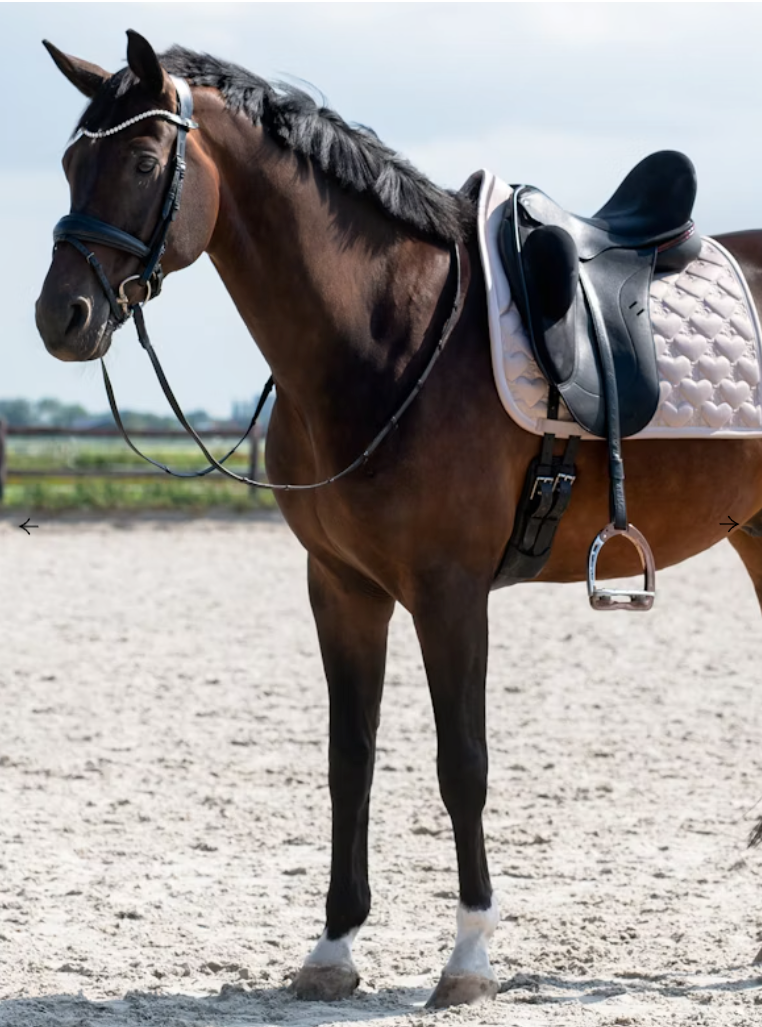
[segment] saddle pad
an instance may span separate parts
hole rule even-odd
[[[654,417],[643,430],[631,438],[701,438],[762,437],[762,345],[759,318],[742,272],[733,257],[717,241],[704,237],[699,257],[682,272],[655,276],[652,286],[650,307],[660,378],[660,402]],[[540,435],[550,431],[563,439],[572,435],[594,438],[575,423],[562,400],[558,420],[547,420],[548,384],[532,355],[530,343],[518,310],[513,300],[498,248],[498,229],[512,188],[488,171],[482,171],[478,211],[478,234],[487,295],[493,370],[498,393],[507,412],[525,430]]]

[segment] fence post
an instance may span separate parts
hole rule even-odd
[[[7,422],[5,418],[0,417],[0,504],[4,498],[6,479],[7,481]]]
[[[252,430],[250,437],[249,468],[248,473],[248,477],[254,480],[258,480],[259,474],[259,451],[260,431],[256,425]]]

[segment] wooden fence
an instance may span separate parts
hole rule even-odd
[[[0,417],[0,502],[2,502],[8,477],[53,477],[57,478],[102,477],[132,479],[163,476],[165,472],[147,465],[143,468],[106,467],[78,468],[72,467],[14,468],[9,458],[8,440],[12,437],[36,438],[55,437],[95,439],[108,438],[123,438],[117,427],[77,428],[51,426],[39,427],[11,427]],[[259,478],[259,447],[264,432],[256,425],[247,440],[249,456],[248,477]],[[172,441],[190,441],[190,437],[183,431],[174,431],[151,429],[134,429],[129,432],[130,436],[138,439],[153,438]],[[243,429],[226,429],[211,429],[207,437],[219,439],[239,439]],[[200,464],[204,464],[203,455],[199,452]]]

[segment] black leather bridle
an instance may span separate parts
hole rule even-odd
[[[185,158],[187,133],[199,126],[192,120],[193,102],[190,88],[185,80],[173,76],[172,81],[177,93],[179,113],[158,109],[148,111],[129,119],[110,129],[94,131],[80,128],[69,145],[73,145],[80,138],[101,139],[109,137],[147,118],[159,118],[177,126],[177,132],[171,180],[165,197],[159,221],[149,244],[119,228],[86,214],[74,213],[62,217],[54,227],[53,234],[55,244],[63,242],[70,244],[82,254],[91,266],[109,302],[114,319],[120,325],[129,319],[133,305],[126,296],[125,286],[134,280],[147,291],[143,303],[161,292],[163,273],[160,262],[166,247],[167,235],[179,209],[186,168]],[[123,281],[115,292],[94,253],[85,246],[86,242],[99,244],[126,252],[139,258],[143,264],[143,273],[130,276]]]
[[[309,490],[326,486],[352,473],[364,464],[396,426],[424,385],[460,317],[464,303],[459,245],[453,243],[452,254],[456,283],[453,304],[437,344],[420,376],[402,403],[364,451],[344,469],[321,481],[308,484],[281,484],[258,481],[236,474],[223,465],[236,451],[255,426],[274,384],[272,375],[265,386],[248,427],[234,447],[219,461],[212,455],[185,416],[173,393],[148,336],[142,306],[160,292],[163,276],[160,262],[166,247],[168,232],[178,212],[186,167],[185,156],[187,133],[199,126],[192,120],[193,102],[190,87],[184,79],[171,76],[178,98],[178,113],[158,109],[144,112],[110,129],[94,131],[79,129],[69,146],[83,136],[94,139],[106,138],[146,118],[155,117],[177,125],[173,173],[162,208],[160,219],[149,244],[119,228],[85,214],[69,214],[60,219],[53,231],[55,244],[68,243],[85,257],[97,278],[109,302],[114,320],[120,326],[133,317],[140,342],[150,358],[161,387],[179,423],[194,440],[209,464],[205,469],[193,472],[178,472],[142,453],[131,440],[123,424],[105,362],[100,359],[105,388],[115,422],[129,447],[141,458],[174,477],[189,478],[205,476],[216,469],[234,480],[252,487],[282,491]],[[129,253],[139,258],[144,265],[142,273],[129,276],[114,290],[97,258],[84,242],[91,242]],[[147,293],[142,301],[130,301],[124,288],[133,281],[144,287]]]

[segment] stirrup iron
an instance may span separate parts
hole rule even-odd
[[[617,529],[613,522],[602,529],[591,545],[588,560],[587,588],[591,607],[596,610],[625,610],[646,612],[652,608],[655,597],[655,564],[652,552],[645,538],[640,531],[630,524],[625,529]],[[639,553],[644,573],[644,589],[607,589],[597,587],[595,575],[598,557],[605,543],[617,535],[624,536],[633,544]]]

